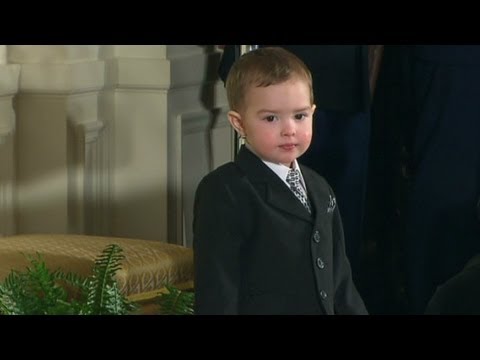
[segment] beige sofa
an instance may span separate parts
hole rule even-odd
[[[143,304],[142,313],[154,313],[156,310],[155,299],[163,291],[166,284],[171,284],[181,289],[193,289],[193,253],[192,249],[177,245],[137,239],[65,234],[26,234],[0,238],[0,282],[6,277],[12,269],[23,270],[29,262],[25,255],[40,253],[50,270],[60,269],[65,272],[73,272],[86,276],[90,275],[95,259],[107,245],[114,243],[122,247],[125,258],[122,263],[122,269],[118,271],[116,276],[121,290],[130,300]]]

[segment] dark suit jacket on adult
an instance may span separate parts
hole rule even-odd
[[[460,273],[450,279],[442,285],[438,287],[434,295],[427,306],[426,314],[433,315],[480,315],[480,254],[474,257]]]
[[[461,271],[465,263],[475,254],[480,253],[480,228],[476,214],[476,204],[480,191],[480,101],[480,45],[392,45],[385,48],[383,80],[376,93],[374,111],[374,129],[372,154],[381,154],[385,165],[369,180],[382,186],[371,186],[383,207],[378,216],[387,235],[378,236],[379,244],[384,243],[385,252],[379,254],[381,259],[393,258],[386,263],[385,273],[400,271],[385,280],[387,284],[392,283],[406,295],[407,313],[423,314],[427,304],[438,286]]]
[[[256,156],[243,146],[236,161],[224,165],[209,174],[200,182],[196,194],[194,212],[194,247],[196,302],[196,314],[367,314],[365,307],[352,281],[350,265],[346,256],[341,219],[338,209],[332,201],[334,194],[324,179],[309,168],[301,166],[310,202],[315,210],[312,218],[285,183]]]

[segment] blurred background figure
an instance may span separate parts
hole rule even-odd
[[[425,314],[430,315],[480,315],[480,255],[477,255],[470,260],[462,271],[438,287],[428,305]]]
[[[448,280],[437,288],[433,296],[429,302],[425,313],[428,315],[480,315],[480,254],[477,254],[470,260],[461,272]],[[477,203],[477,217],[480,222],[480,199]]]
[[[371,312],[423,314],[428,302],[437,287],[462,270],[469,259],[480,252],[480,226],[476,216],[476,201],[480,192],[480,46],[476,45],[413,45],[409,46],[385,46],[372,115],[372,151],[369,186],[369,204],[368,237],[375,252],[376,286],[380,290],[375,307]],[[380,289],[387,289],[382,295]]]

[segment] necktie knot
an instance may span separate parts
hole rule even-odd
[[[286,182],[292,187],[294,187],[301,186],[300,181],[300,175],[298,170],[296,169],[290,169],[287,175]]]
[[[309,202],[307,197],[305,191],[300,182],[300,174],[298,170],[296,169],[290,169],[287,175],[287,176],[286,180],[290,187],[290,188],[295,195],[300,201],[307,210],[311,214],[311,210]]]

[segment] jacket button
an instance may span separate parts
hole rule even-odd
[[[320,241],[320,235],[319,231],[315,231],[315,232],[313,236],[313,240],[317,243],[321,242]]]
[[[317,258],[317,265],[320,269],[324,269],[325,265],[325,264],[321,258],[319,258],[321,257]]]
[[[320,296],[324,301],[327,297],[327,293],[323,290],[321,290],[320,292]]]
[[[403,178],[406,179],[410,179],[412,176],[412,174],[409,168],[406,164],[403,164],[401,167],[401,173]]]

